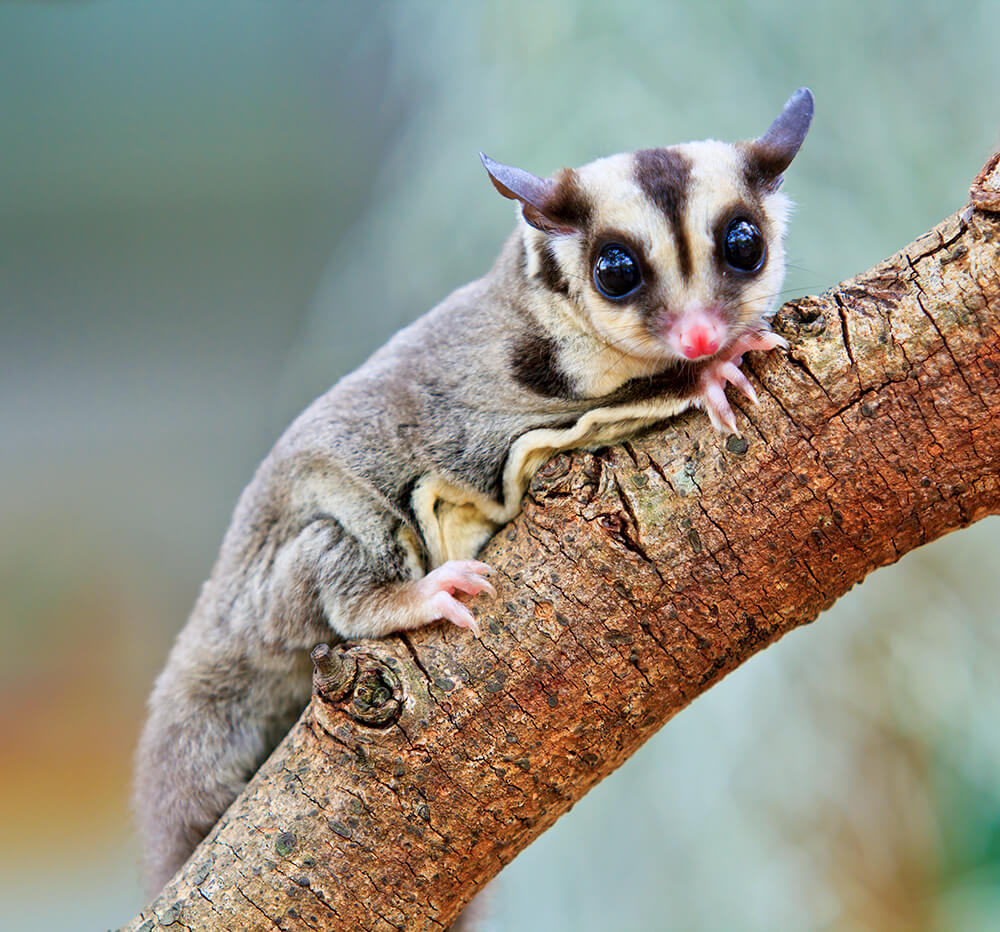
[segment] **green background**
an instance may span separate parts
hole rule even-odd
[[[116,2],[0,3],[0,827],[0,926],[63,931],[119,925],[142,905],[128,806],[129,763],[149,686],[212,561],[237,495],[281,429],[304,404],[444,293],[487,270],[514,217],[484,177],[477,150],[543,175],[612,152],[712,136],[731,140],[761,133],[793,89],[807,83],[817,96],[817,120],[785,183],[798,205],[790,231],[787,296],[822,290],[886,257],[965,202],[968,183],[1000,141],[1000,3],[548,3]],[[879,572],[814,624],[758,657],[696,703],[508,868],[495,896],[496,930],[988,930],[1000,926],[1000,704],[997,554],[1000,524],[992,518]]]

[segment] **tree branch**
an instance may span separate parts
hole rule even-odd
[[[317,656],[317,693],[298,723],[163,894],[126,928],[444,930],[476,890],[685,705],[761,648],[814,617],[868,573],[926,542],[1000,509],[1000,153],[975,180],[970,205],[885,262],[824,295],[796,300],[781,308],[774,327],[790,339],[791,351],[748,360],[762,403],[740,415],[743,438],[720,439],[697,412],[604,452],[560,454],[542,469],[526,497],[523,514],[489,544],[483,557],[497,568],[497,599],[477,604],[483,639],[445,625],[390,639],[345,645]]]

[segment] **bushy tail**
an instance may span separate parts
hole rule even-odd
[[[247,650],[236,653],[231,643],[193,647],[198,639],[181,637],[157,681],[149,701],[149,714],[137,750],[134,795],[134,805],[144,849],[144,873],[148,893],[155,896],[184,863],[309,702],[310,668],[306,652],[258,653],[252,660]]]

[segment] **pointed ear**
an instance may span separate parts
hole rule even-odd
[[[567,234],[577,232],[579,228],[560,215],[563,198],[560,194],[561,184],[555,180],[540,178],[524,170],[499,163],[480,152],[480,158],[496,190],[505,197],[519,201],[522,206],[522,215],[530,225],[546,233]]]
[[[782,111],[764,135],[744,145],[751,178],[759,185],[769,190],[776,190],[781,182],[781,175],[791,162],[801,145],[808,131],[814,113],[814,100],[811,91],[803,86],[793,93],[786,103]]]

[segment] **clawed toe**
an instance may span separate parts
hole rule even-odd
[[[479,625],[472,612],[455,596],[459,593],[474,596],[484,592],[492,596],[496,594],[493,586],[486,577],[494,572],[488,564],[472,560],[453,560],[445,563],[428,573],[418,584],[425,600],[426,610],[431,619],[444,619],[460,627],[470,629],[478,637],[480,633]]]
[[[726,396],[725,387],[727,383],[731,383],[746,397],[756,404],[758,400],[755,390],[747,377],[734,362],[721,360],[713,363],[706,369],[702,377],[702,402],[714,428],[722,433],[739,435],[733,410]]]
[[[746,333],[735,343],[739,354],[749,351],[769,351],[778,347],[787,349],[789,345],[786,339],[774,332],[768,331]]]
[[[725,393],[726,383],[731,384],[755,405],[759,403],[756,391],[745,373],[740,368],[743,353],[753,351],[768,351],[778,347],[788,348],[788,343],[784,338],[769,330],[759,332],[744,333],[731,345],[723,356],[710,362],[703,372],[701,386],[701,401],[715,429],[720,432],[739,435],[734,414]]]
[[[434,617],[449,621],[459,627],[471,630],[477,638],[481,635],[480,627],[476,618],[470,610],[451,594],[446,591],[441,591],[430,600],[430,605],[435,614]]]
[[[729,362],[722,364],[719,368],[720,375],[722,379],[732,384],[755,405],[759,403],[758,397],[752,384],[747,377],[738,367],[735,363]]]
[[[724,433],[738,433],[736,426],[734,413],[726,397],[724,389],[725,380],[715,378],[707,378],[704,383],[702,399],[706,411],[714,428],[718,431]]]

